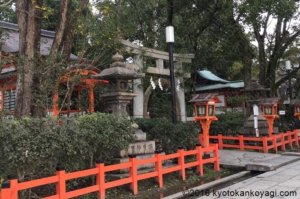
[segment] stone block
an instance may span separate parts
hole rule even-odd
[[[128,155],[135,155],[150,154],[155,152],[155,141],[143,141],[141,142],[131,143],[128,148],[120,151],[120,157],[128,157]]]
[[[134,139],[137,141],[146,141],[146,133],[139,129],[137,130],[136,131],[134,135]]]

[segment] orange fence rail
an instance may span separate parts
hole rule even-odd
[[[99,199],[104,199],[106,190],[112,188],[124,185],[129,184],[134,195],[138,193],[138,182],[145,179],[156,178],[160,188],[163,188],[163,176],[166,174],[179,171],[182,180],[186,180],[186,168],[196,167],[202,177],[203,175],[203,165],[213,162],[215,171],[220,171],[218,145],[212,145],[205,148],[198,146],[193,150],[186,151],[183,149],[179,149],[176,153],[164,155],[158,153],[152,158],[144,159],[130,158],[128,162],[112,165],[104,165],[103,163],[97,164],[96,168],[73,172],[71,173],[67,173],[63,170],[57,171],[55,176],[53,176],[35,180],[20,182],[16,179],[10,180],[8,188],[2,188],[0,195],[0,199],[17,199],[18,197],[19,191],[26,190],[46,185],[52,184],[56,184],[56,191],[55,195],[44,197],[44,199],[64,199],[71,198],[97,192]],[[89,176],[96,176],[96,184],[91,186],[71,191],[67,191],[66,182],[67,181],[79,178],[87,177]],[[106,180],[106,173],[125,169],[129,169],[129,177],[110,181]],[[156,164],[153,172],[138,174],[138,166],[150,163]],[[162,162],[173,159],[177,159],[178,164],[170,166],[164,166]],[[186,162],[186,156],[194,156],[196,161],[190,162]],[[203,157],[204,154],[211,154],[209,158],[205,159]]]
[[[278,149],[279,146],[283,152],[286,148],[286,145],[289,145],[292,149],[294,144],[299,147],[299,138],[298,136],[299,130],[296,130],[292,131],[288,131],[285,133],[273,134],[272,136],[256,137],[247,137],[242,135],[238,136],[224,136],[221,134],[216,135],[218,136],[210,136],[210,140],[216,140],[220,149],[227,148],[231,148],[243,150],[248,150],[246,149],[262,151],[267,154],[269,150],[274,149],[276,153]],[[231,143],[228,143],[229,140]],[[232,143],[233,140],[234,143]]]

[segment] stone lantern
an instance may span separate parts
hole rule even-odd
[[[278,116],[277,112],[277,108],[279,101],[279,99],[277,98],[266,98],[262,100],[261,101],[259,104],[263,112],[263,116],[267,121],[269,129],[269,136],[270,136],[274,133],[274,129],[273,124],[274,126],[274,120],[280,117]]]
[[[117,54],[113,55],[112,59],[112,63],[109,68],[103,70],[99,75],[100,78],[104,78],[110,82],[105,93],[101,96],[105,103],[107,108],[105,112],[111,113],[118,116],[128,116],[127,107],[134,97],[136,96],[131,89],[130,84],[132,84],[133,80],[142,76],[134,71],[126,67],[123,56],[117,53]]]
[[[294,116],[298,118],[300,121],[300,99],[296,99],[298,100],[292,100],[291,104],[294,106]]]
[[[193,102],[194,104],[194,119],[196,122],[200,122],[202,129],[203,142],[202,142],[201,137],[201,135],[199,135],[199,143],[202,143],[202,144],[204,148],[209,146],[209,129],[212,121],[214,121],[218,119],[215,115],[215,104],[219,102],[219,100],[216,94],[212,94],[210,93],[208,94],[198,94],[194,95],[192,99],[188,102]]]

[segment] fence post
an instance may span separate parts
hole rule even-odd
[[[0,199],[18,199],[18,192],[16,188],[18,183],[18,180],[16,179],[12,179],[7,181],[1,185],[2,187],[0,193]]]
[[[98,187],[98,199],[105,199],[105,170],[104,170],[105,168],[104,163],[102,163],[98,162],[96,168],[97,166],[98,172],[96,178],[96,183]]]
[[[198,168],[198,172],[200,173],[200,176],[203,176],[204,175],[203,168],[203,160],[202,156],[203,156],[202,148],[200,144],[197,144],[196,147],[197,153],[196,158],[197,156],[198,165],[197,170]]]
[[[214,146],[213,150],[214,154],[214,168],[216,171],[220,171],[220,165],[219,154],[218,145],[217,144],[215,145]]]
[[[132,179],[132,183],[131,183],[130,187],[133,192],[133,193],[135,196],[138,192],[138,187],[137,172],[137,160],[135,156],[130,156],[131,167],[130,170],[130,175]]]
[[[186,181],[184,180],[186,180],[185,167],[185,162],[184,149],[181,147],[179,147],[177,153],[179,153],[178,163],[181,169],[180,172],[180,176],[181,174],[182,180]]]
[[[245,149],[244,144],[244,136],[242,135],[239,136],[239,140],[240,150],[244,151],[243,150]]]
[[[292,138],[292,133],[293,132],[289,131],[287,132],[289,145],[291,149],[293,149]]]
[[[159,188],[163,188],[163,178],[162,163],[161,156],[160,152],[156,151],[155,153],[156,161],[155,167],[157,172],[157,176],[156,181],[158,182],[159,186]]]
[[[295,130],[293,131],[294,135],[295,143],[297,147],[299,147],[299,143],[298,130]]]
[[[56,170],[56,174],[58,177],[58,182],[56,184],[56,192],[58,196],[59,199],[65,199],[66,188],[65,177],[65,171],[61,169],[63,168],[57,167]]]
[[[263,136],[265,137],[262,137],[263,145],[263,151],[264,153],[268,153],[268,146],[267,141],[267,137]]]
[[[282,151],[285,151],[286,147],[285,149],[285,137],[284,133],[281,133],[280,135],[281,143],[281,147]]]
[[[277,136],[276,135],[272,135],[272,140],[275,152],[277,153],[278,152],[277,145]]]
[[[218,140],[218,145],[220,149],[223,149],[223,135],[222,134],[218,134],[217,136]]]

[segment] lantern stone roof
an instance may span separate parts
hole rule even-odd
[[[202,94],[197,94],[193,95],[192,99],[188,102],[205,102],[214,101],[216,103],[220,102],[219,98],[216,96],[219,96],[215,93],[200,93]]]
[[[268,106],[277,104],[281,101],[280,100],[279,98],[264,98],[266,99],[262,99],[259,104],[261,106]]]
[[[112,61],[113,61],[109,68],[103,70],[99,75],[95,75],[94,77],[99,77],[105,79],[134,79],[142,77],[143,76],[139,73],[131,69],[127,68],[126,67],[126,63],[125,65],[123,56],[117,53],[112,57]]]
[[[300,99],[293,99],[295,100],[291,100],[291,104],[295,106],[300,106]]]

